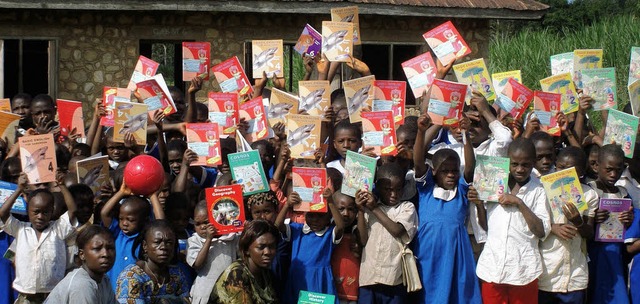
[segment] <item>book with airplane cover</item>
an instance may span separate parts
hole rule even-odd
[[[466,42],[455,27],[451,21],[448,21],[423,34],[423,37],[434,53],[444,66],[448,65],[455,60],[467,55],[471,53],[471,50]]]
[[[376,80],[375,79],[374,84],[375,91],[372,110],[373,112],[386,111],[391,111],[394,119],[394,124],[399,125],[404,124],[406,93],[406,81]]]
[[[328,208],[327,203],[323,196],[323,192],[327,185],[326,168],[293,167],[292,170],[291,176],[293,187],[293,191],[298,193],[302,202],[294,206],[294,211],[305,212],[327,212]]]
[[[190,81],[194,78],[201,78],[204,80],[209,80],[209,71],[211,56],[210,57],[211,49],[211,44],[208,42],[182,42],[182,51],[183,81]]]

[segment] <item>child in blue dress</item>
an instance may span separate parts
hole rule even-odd
[[[296,303],[301,290],[336,295],[337,304],[337,295],[330,260],[334,247],[338,244],[343,236],[344,222],[332,199],[332,191],[326,187],[322,193],[330,212],[325,213],[309,212],[305,214],[305,224],[291,223],[285,224],[285,217],[291,207],[302,202],[298,193],[292,192],[283,208],[279,213],[275,225],[292,245],[291,262],[287,284],[281,303]],[[336,225],[331,225],[332,216]]]
[[[466,196],[470,185],[466,182],[473,180],[475,162],[474,151],[469,139],[464,145],[464,155],[465,161],[464,176],[460,177],[460,160],[458,155],[453,149],[439,149],[432,157],[433,168],[429,170],[425,164],[425,149],[442,128],[432,124],[429,116],[425,112],[418,121],[418,134],[414,147],[414,163],[419,201],[417,205],[419,220],[418,232],[413,244],[413,250],[418,262],[418,269],[422,279],[423,288],[415,299],[417,303],[482,303],[481,294],[475,272],[475,263],[472,249],[465,224],[465,220],[469,215],[469,201]],[[476,204],[481,226],[486,218],[484,206],[480,203]],[[459,125],[462,130],[467,130],[469,126],[469,118],[464,118]]]

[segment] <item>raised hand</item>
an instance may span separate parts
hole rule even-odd
[[[155,111],[154,111],[152,119],[157,128],[161,130],[163,126],[163,121],[165,117],[165,115],[163,111],[159,109]]]
[[[418,122],[418,130],[421,132],[425,132],[430,126],[431,128],[432,123],[431,119],[427,112],[425,112],[419,117]]]
[[[467,193],[467,197],[469,201],[477,205],[480,205],[484,202],[479,198],[479,194],[477,191],[473,186],[469,186],[468,192]]]
[[[292,207],[297,205],[301,203],[302,201],[298,193],[296,192],[291,192],[287,199],[287,203],[285,204],[289,207]]]
[[[490,106],[487,101],[483,94],[476,90],[472,91],[472,96],[470,102],[472,106],[476,108],[479,112],[482,112],[488,110]]]
[[[127,131],[124,135],[124,146],[129,149],[132,149],[136,147],[137,146],[137,142],[135,137],[132,132]]]
[[[439,79],[444,79],[451,69],[454,64],[455,64],[455,60],[450,63],[446,66],[445,67],[439,59],[437,59],[436,62],[436,68],[437,66],[436,74],[436,78]]]
[[[191,165],[191,163],[195,162],[198,160],[198,156],[193,150],[189,149],[187,149],[184,154],[183,157],[182,165],[189,166]]]
[[[203,79],[199,77],[196,77],[191,80],[190,85],[188,89],[188,94],[194,94],[202,89]]]
[[[284,123],[280,122],[277,122],[272,128],[274,132],[274,133],[278,138],[281,141],[286,139],[286,127]]]

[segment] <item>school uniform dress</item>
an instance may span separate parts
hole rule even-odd
[[[436,185],[430,169],[425,176],[417,180],[417,187],[419,195],[418,214],[420,221],[416,238],[413,243],[413,250],[418,262],[418,268],[422,281],[423,288],[415,299],[419,303],[482,303],[478,281],[475,272],[475,262],[473,252],[466,228],[465,221],[468,216],[469,205],[467,197],[468,185],[462,176],[454,193],[449,191],[449,197],[443,197],[437,194],[447,191]]]
[[[137,259],[132,252],[133,244],[139,233],[136,233],[131,235],[127,235],[120,229],[118,220],[113,218],[109,228],[115,239],[116,258],[115,259],[114,265],[106,274],[110,281],[113,291],[116,292],[118,279],[119,275],[126,267],[135,263]]]
[[[197,275],[193,283],[190,293],[192,299],[191,303],[196,304],[207,303],[214,286],[218,278],[228,266],[236,260],[238,243],[238,238],[236,233],[233,233],[212,239],[208,254],[205,262],[200,269],[197,270]],[[188,240],[188,247],[186,253],[186,262],[192,267],[197,257],[202,249],[206,239],[201,237],[195,232]]]
[[[634,221],[639,220],[637,210],[640,209],[640,184],[632,177],[628,168],[623,171],[621,178],[617,181],[615,185],[624,187],[628,191],[628,195],[632,198],[634,209]],[[637,254],[633,258],[630,270],[629,279],[631,303],[640,303],[640,259]],[[634,229],[636,228],[640,228],[640,225],[633,225],[626,230],[625,238],[625,242],[633,242],[640,239],[640,229]]]
[[[17,292],[11,288],[13,280],[15,279],[15,271],[12,264],[10,260],[4,258],[0,258],[0,304],[9,304],[14,302],[17,297]],[[4,254],[10,246],[15,239],[3,231],[0,231],[0,254]]]

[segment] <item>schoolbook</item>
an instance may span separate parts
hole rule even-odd
[[[77,171],[76,172],[78,183],[84,184],[89,186],[95,195],[100,194],[100,189],[104,182],[109,182],[109,168],[108,156],[102,156],[98,155],[76,162]]]
[[[630,101],[632,113],[636,116],[640,116],[640,80],[638,80],[627,86],[628,87],[629,99]]]
[[[397,153],[397,143],[395,125],[393,121],[393,115],[391,111],[382,111],[378,112],[362,112],[363,145],[366,147],[374,147],[374,154],[381,156],[395,156]]]
[[[226,60],[219,64],[212,67],[212,72],[222,91],[226,93],[237,93],[242,96],[250,94],[253,92],[253,88],[246,75],[243,67],[236,56],[234,56]]]
[[[620,145],[624,153],[626,158],[633,158],[637,133],[639,122],[639,117],[632,115],[613,109],[609,109],[608,118],[606,124],[605,133],[603,141],[603,144],[612,144],[614,143]]]
[[[568,53],[563,53],[550,56],[551,75],[556,75],[560,74],[567,73],[573,74],[573,56],[574,56],[573,52],[566,52]]]
[[[507,82],[507,83],[499,94],[495,102],[503,110],[509,113],[514,119],[518,119],[528,107],[531,101],[533,100],[534,92],[511,77]]]
[[[60,134],[64,136],[68,136],[74,128],[75,130],[75,134],[77,134],[81,137],[85,137],[84,121],[83,116],[82,107],[82,103],[78,101],[74,101],[61,99],[57,99],[56,103],[58,119],[60,128]]]
[[[239,117],[245,119],[249,126],[245,139],[251,143],[266,138],[269,134],[267,122],[267,118],[265,114],[264,107],[262,101],[262,97],[260,96],[240,104],[239,109]]]
[[[116,115],[114,121],[113,141],[116,142],[123,143],[125,135],[128,132],[132,133],[138,145],[142,145],[146,144],[147,134],[148,107],[146,104],[122,102],[115,102],[116,110]]]
[[[19,127],[19,123],[22,116],[13,113],[0,111],[0,134],[1,138],[6,139],[4,138],[10,139],[15,138],[17,130]]]
[[[576,49],[573,53],[574,56],[573,61],[573,80],[577,89],[583,89],[582,73],[581,73],[583,69],[597,69],[603,67],[602,63],[603,53],[603,49]]]
[[[317,116],[304,115],[300,114],[289,114],[287,117],[287,142],[289,145],[291,152],[291,157],[294,158],[315,159],[315,154],[316,149],[320,148],[321,118]]]
[[[300,293],[297,304],[330,304],[335,303],[335,295],[324,294],[320,293],[305,291],[300,291]]]
[[[343,22],[322,21],[322,52],[330,62],[347,62],[349,61],[353,51],[353,33],[354,27],[353,23]]]
[[[30,184],[34,184],[52,182],[56,180],[57,163],[55,153],[55,148],[53,134],[48,133],[48,134],[25,136],[18,138],[21,166],[24,173],[26,173]]]
[[[595,111],[603,110],[616,107],[617,96],[616,89],[617,91],[615,68],[603,68],[601,69],[585,69],[581,71],[583,86],[583,94],[591,97],[595,101],[592,105]]]
[[[484,201],[493,202],[497,202],[502,195],[508,192],[508,184],[510,159],[503,157],[479,155],[476,155],[476,165],[474,173],[473,184],[474,188],[477,190],[479,198]]]
[[[298,114],[298,97],[289,93],[280,90],[276,88],[272,88],[271,93],[269,100],[269,106],[267,115],[269,124],[273,127],[276,123],[286,123],[286,115],[291,114]]]
[[[116,101],[123,102],[131,102],[131,95],[132,91],[128,88],[108,87],[103,87],[103,97],[102,102],[105,106],[106,116],[101,117],[100,124],[103,126],[113,126],[114,122],[115,104]]]
[[[560,106],[562,99],[562,95],[560,94],[540,91],[534,91],[534,113],[540,122],[541,131],[542,130],[553,136],[561,136],[561,131],[557,122],[556,115],[560,110]]]
[[[341,193],[349,196],[354,197],[356,192],[361,189],[365,191],[372,191],[375,174],[377,159],[351,151],[347,151],[345,162],[345,175],[344,173],[341,189]]]
[[[628,85],[630,85],[634,82],[638,80],[640,80],[640,47],[632,47],[630,53],[630,65],[628,79]]]
[[[157,110],[161,110],[166,116],[176,112],[176,108],[170,93],[161,73],[149,79],[136,84],[137,88],[136,90],[139,94],[144,104],[148,105],[148,109],[150,116]]]
[[[512,78],[517,82],[522,84],[522,78],[520,69],[511,71],[496,73],[491,74],[492,82],[495,92],[499,93],[502,92],[508,81]]]
[[[596,225],[595,240],[601,242],[624,242],[626,230],[623,224],[618,218],[621,213],[629,210],[633,200],[624,198],[620,199],[611,199],[601,198],[599,202],[599,209],[609,211],[609,216],[604,222]]]
[[[293,187],[293,191],[298,193],[302,202],[299,204],[294,206],[294,211],[305,212],[327,212],[328,208],[327,203],[322,194],[327,185],[326,170],[325,168],[317,168],[293,167],[291,176]]]
[[[283,40],[252,40],[252,66],[253,70],[252,74],[254,79],[260,79],[263,77],[263,73],[266,73],[267,78],[271,78],[275,76],[279,77],[283,77],[284,64],[283,63]]]
[[[17,185],[15,184],[4,181],[0,181],[0,208],[7,200],[17,189]],[[23,215],[27,215],[27,208],[26,201],[23,196],[19,196],[10,210],[11,213],[19,214]]]
[[[209,80],[209,73],[211,46],[209,42],[182,42],[182,57],[183,77],[183,81],[190,81],[194,78],[201,78],[204,80]]]
[[[298,94],[299,98],[298,111],[301,112],[303,111],[309,115],[320,116],[324,117],[325,112],[330,105],[331,99],[331,88],[330,83],[326,80],[314,80],[310,81],[298,81]]]
[[[434,124],[446,126],[457,126],[461,118],[464,104],[465,96],[467,93],[467,85],[459,83],[436,79],[432,85],[429,102],[428,111],[430,118]]]
[[[321,49],[321,45],[322,37],[320,33],[314,28],[310,25],[306,24],[294,48],[299,54],[303,55],[307,55],[313,57],[319,54]]]
[[[343,84],[349,117],[351,123],[361,122],[361,117],[360,113],[362,112],[363,108],[371,110],[374,97],[374,84],[375,76],[372,75],[346,81],[343,81]]]
[[[340,7],[331,9],[331,21],[336,22],[344,22],[353,23],[353,45],[361,45],[358,8],[357,6],[350,6],[348,7]]]
[[[225,235],[230,233],[243,231],[246,217],[244,209],[242,190],[241,185],[232,185],[206,188],[205,191],[209,221],[217,231],[216,235]]]
[[[581,215],[589,207],[584,199],[583,190],[574,166],[563,170],[547,174],[541,177],[540,180],[544,187],[553,216],[557,218],[559,216],[563,213],[562,206],[569,204],[573,204],[578,210]]]
[[[136,89],[136,83],[149,79],[156,74],[157,70],[159,66],[159,63],[152,60],[144,56],[139,56],[139,57],[133,72],[128,85],[127,88],[132,91]]]
[[[372,111],[376,112],[385,111],[391,111],[392,113],[394,124],[399,125],[404,123],[406,92],[406,81],[374,80],[374,86],[375,90]]]
[[[0,111],[9,112],[11,112],[11,106],[10,99],[6,98],[2,98],[1,100],[0,98]]]
[[[496,96],[486,65],[483,58],[474,60],[454,65],[453,68],[455,74],[458,82],[466,84],[469,86],[465,101],[469,104],[473,91],[479,91],[488,100],[494,100]]]
[[[443,24],[423,34],[423,37],[431,48],[436,56],[441,61],[444,66],[448,65],[455,60],[471,53],[471,50],[466,42],[455,27],[451,21],[448,21]]]
[[[428,90],[435,78],[437,70],[436,65],[431,54],[427,52],[402,63],[401,65],[414,96],[417,99],[423,96],[424,92],[428,91]]]
[[[579,107],[578,96],[570,73],[564,73],[545,78],[540,80],[540,84],[543,91],[548,92],[558,93],[562,95],[562,102],[559,110],[566,114],[572,113],[577,111]]]
[[[216,123],[186,123],[186,135],[188,148],[194,151],[198,156],[198,161],[191,163],[191,166],[203,166],[214,167],[222,164],[222,159],[220,143],[219,129]]]
[[[240,152],[227,155],[232,176],[232,177],[237,183],[237,184],[242,186],[243,195],[246,196],[257,193],[269,191],[269,185],[262,164],[258,150],[252,150],[250,151]]]
[[[209,121],[217,124],[219,129],[218,128],[219,134],[228,136],[234,134],[235,134],[239,120],[239,115],[238,94],[234,93],[208,92],[208,115]]]

